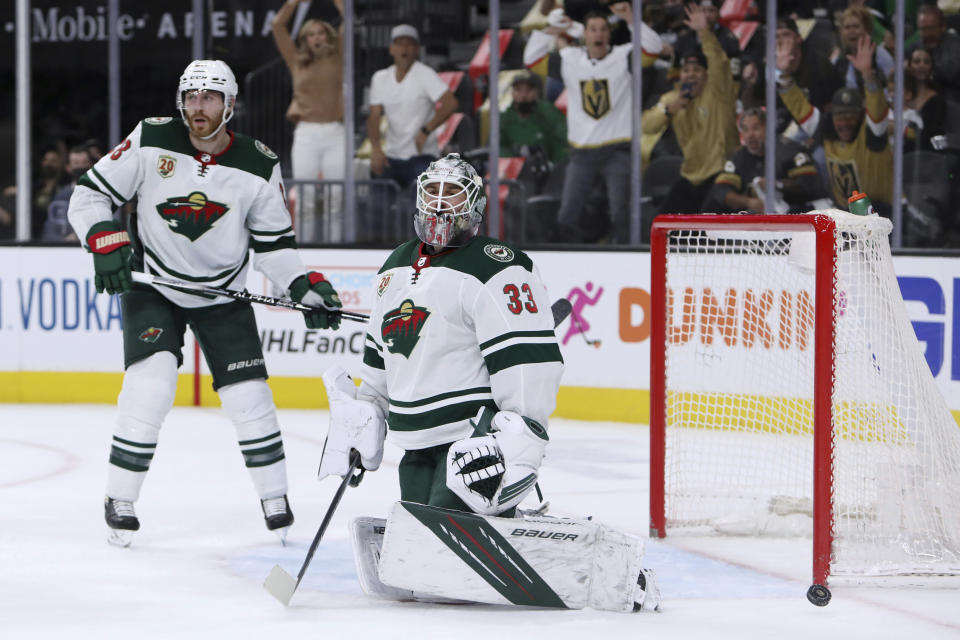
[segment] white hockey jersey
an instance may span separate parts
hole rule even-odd
[[[254,250],[254,265],[283,290],[306,269],[295,250],[295,238],[283,193],[278,156],[260,142],[230,131],[231,144],[218,155],[200,152],[191,145],[187,128],[180,119],[166,117],[144,119],[126,139],[80,178],[69,207],[69,219],[79,238],[84,239],[92,224],[111,219],[111,209],[137,197],[137,208],[128,228],[136,258],[135,267],[155,274],[221,288],[243,289],[249,264],[250,248]],[[230,298],[211,299],[160,287],[162,294],[185,308],[230,302]]]
[[[429,257],[416,240],[396,248],[379,272],[375,302],[366,339],[360,392],[388,404],[388,439],[406,450],[426,448],[459,440],[474,433],[469,421],[482,406],[517,412],[546,426],[555,404],[564,364],[554,331],[550,300],[533,263],[526,254],[494,239],[478,236],[470,244]]]
[[[585,47],[567,47],[560,50],[562,79],[568,91],[567,121],[568,141],[574,148],[587,148],[630,141],[632,134],[631,109],[632,103],[630,61],[632,44],[624,44],[613,47],[605,57],[599,60],[590,58]]]

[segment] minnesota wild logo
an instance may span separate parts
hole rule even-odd
[[[181,234],[194,241],[207,231],[223,216],[229,211],[229,206],[208,199],[204,193],[196,191],[186,196],[169,198],[164,202],[155,206],[158,212],[173,232]]]
[[[155,343],[163,332],[161,328],[151,326],[146,329],[139,334],[138,339],[144,342],[151,343]]]
[[[420,334],[430,313],[425,308],[415,306],[412,300],[408,299],[403,301],[399,307],[388,312],[384,315],[381,327],[381,333],[383,341],[390,353],[398,353],[408,358],[419,340]]]

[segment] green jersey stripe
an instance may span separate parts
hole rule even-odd
[[[173,269],[168,266],[153,252],[148,248],[144,246],[143,248],[146,255],[163,271],[167,274],[189,282],[209,283],[214,282],[230,277],[231,282],[236,276],[246,265],[249,260],[249,252],[245,252],[242,262],[237,266],[223,271],[212,276],[195,276],[182,273]]]
[[[490,347],[506,340],[529,337],[530,338],[551,338],[555,339],[555,334],[553,330],[521,331],[508,332],[484,342],[479,345],[481,351],[485,351]]]
[[[93,167],[88,171],[107,189],[108,189],[117,204],[124,204],[128,199],[123,196]]]
[[[490,387],[477,387],[468,389],[452,391],[413,401],[403,401],[390,399],[390,403],[391,407],[403,407],[407,408],[420,407],[453,398],[470,395],[483,394],[492,398],[492,391]]]
[[[551,344],[518,344],[504,348],[484,356],[489,374],[493,375],[503,370],[517,365],[552,362],[564,362],[559,347],[555,342]]]
[[[385,364],[381,355],[375,350],[368,346],[364,349],[363,363],[366,365],[379,370],[385,370]]]
[[[294,227],[290,226],[278,231],[269,231],[250,229],[250,234],[253,236],[280,236],[289,233],[293,232],[293,228]]]
[[[440,408],[417,413],[405,413],[399,414],[391,411],[388,416],[388,426],[391,431],[420,431],[469,419],[476,415],[480,408],[485,406],[496,411],[497,407],[491,399],[485,400],[479,399],[445,406]]]
[[[297,249],[296,238],[292,236],[283,236],[271,241],[262,241],[251,238],[250,242],[250,246],[256,253],[264,253],[284,249]]]
[[[283,446],[282,441],[279,441],[263,447],[252,449],[242,449],[242,453],[245,458],[249,458],[267,454],[271,454],[279,450],[282,451]]]
[[[286,458],[282,450],[278,456],[263,456],[249,457],[245,456],[245,466],[249,468],[255,468],[268,466],[280,462]]]

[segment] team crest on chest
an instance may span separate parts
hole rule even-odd
[[[168,155],[162,155],[158,157],[157,172],[162,178],[170,178],[174,173],[176,165],[176,159]]]
[[[484,253],[489,257],[497,261],[505,263],[512,261],[514,258],[514,251],[507,247],[502,245],[491,244],[484,247]]]
[[[595,119],[600,119],[608,113],[611,107],[609,84],[607,79],[589,79],[580,82],[582,102],[582,109],[587,115]]]
[[[378,284],[377,289],[378,296],[381,297],[388,287],[393,275],[392,272],[386,274],[382,276]]]
[[[173,232],[181,234],[194,241],[205,233],[229,211],[229,207],[224,204],[210,200],[203,192],[195,191],[186,196],[169,198],[164,202],[156,205],[156,209],[161,217]]]
[[[381,335],[384,343],[390,353],[398,353],[408,358],[419,340],[420,334],[430,313],[426,308],[416,306],[412,300],[406,299],[398,307],[385,313],[381,325]]]

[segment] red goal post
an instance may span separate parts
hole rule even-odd
[[[651,232],[650,467],[650,536],[690,532],[694,535],[799,535],[811,537],[813,583],[825,585],[830,575],[866,576],[911,573],[960,573],[960,433],[929,371],[899,295],[887,238],[892,225],[885,219],[832,210],[801,215],[668,215],[655,218]]]

